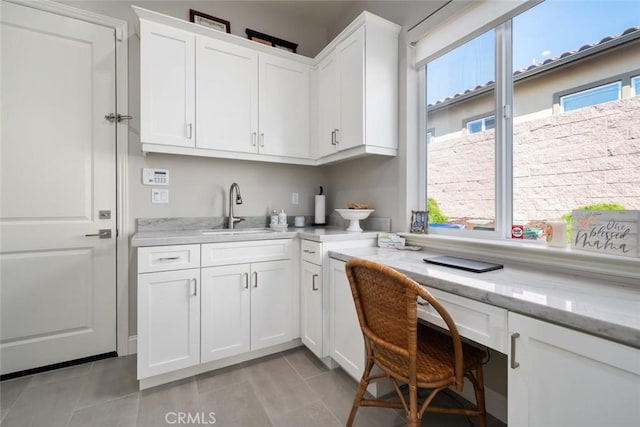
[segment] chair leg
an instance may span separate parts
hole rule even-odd
[[[367,357],[365,368],[355,395],[351,411],[347,422],[345,427],[351,427],[355,418],[358,409],[360,405],[360,402],[365,393],[369,383],[369,378],[373,365],[373,360],[369,357]]]
[[[479,417],[480,427],[487,427],[487,419],[486,412],[485,397],[483,375],[482,365],[479,365],[476,369],[476,380],[474,384],[474,388],[476,400],[477,407],[480,412]]]
[[[408,427],[419,427],[421,423],[421,419],[419,415],[418,404],[418,387],[414,384],[409,384],[409,410],[407,414],[407,423]]]

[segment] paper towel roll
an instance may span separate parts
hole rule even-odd
[[[326,220],[325,217],[325,195],[315,195],[315,224],[325,224]]]

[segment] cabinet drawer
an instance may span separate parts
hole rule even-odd
[[[318,265],[322,265],[322,243],[305,240],[301,240],[301,256],[302,260]]]
[[[232,242],[205,244],[202,245],[202,266],[204,267],[266,261],[283,260],[292,258],[292,243],[291,239],[278,239],[276,240],[266,240],[254,241]]]
[[[455,322],[461,336],[465,337],[502,353],[507,353],[507,311],[497,307],[427,287],[428,291],[444,306]],[[418,305],[418,317],[446,329],[444,322],[433,307]],[[420,298],[419,303],[425,301]]]
[[[146,247],[142,247],[138,249],[138,272],[141,273],[198,268],[200,267],[200,244],[193,245],[179,245]]]

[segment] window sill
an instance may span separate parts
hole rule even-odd
[[[579,274],[613,276],[624,279],[625,283],[637,286],[640,279],[640,258],[634,258],[603,254],[586,251],[573,250],[569,247],[565,248],[555,248],[533,242],[524,242],[476,239],[436,234],[426,234],[398,233],[406,239],[407,245],[421,246],[465,256],[473,256],[490,261],[509,261],[543,266],[551,270],[562,271],[572,270]]]

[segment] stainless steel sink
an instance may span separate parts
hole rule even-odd
[[[200,230],[200,233],[204,235],[229,235],[250,234],[256,234],[261,233],[272,232],[271,228],[262,228],[240,229],[228,229],[212,229]]]

